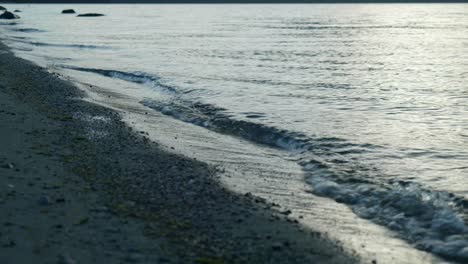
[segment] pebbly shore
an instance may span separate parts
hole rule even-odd
[[[218,181],[215,169],[202,162],[167,152],[138,131],[134,131],[122,121],[119,113],[83,100],[86,95],[72,84],[45,69],[17,57],[4,45],[0,44],[0,181],[1,188],[0,199],[0,263],[358,263],[358,259],[319,232],[301,226],[288,216],[287,210],[250,194],[242,195],[235,194],[224,188]]]

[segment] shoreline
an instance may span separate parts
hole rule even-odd
[[[161,250],[146,248],[137,253],[129,252],[138,256],[137,262],[145,263],[155,259],[173,263],[335,263],[357,263],[357,258],[346,253],[334,242],[317,232],[300,226],[283,214],[281,209],[256,197],[237,195],[225,189],[216,178],[216,170],[201,162],[166,152],[145,137],[129,128],[115,111],[84,101],[85,94],[72,84],[27,61],[15,57],[6,46],[0,44],[0,57],[3,62],[0,66],[0,97],[4,103],[14,98],[26,109],[23,119],[28,118],[34,113],[45,120],[39,124],[29,125],[13,119],[11,124],[16,124],[24,130],[43,130],[41,141],[50,142],[39,147],[46,160],[55,160],[49,167],[63,166],[68,178],[83,181],[72,184],[65,182],[59,189],[88,187],[90,195],[97,198],[87,203],[96,203],[98,207],[108,207],[107,217],[125,222],[121,227],[129,234],[141,233],[134,240],[158,246]],[[107,225],[105,221],[89,217],[79,220],[79,227],[95,233]],[[6,197],[0,205],[2,209],[7,205],[12,207],[11,217],[15,218],[15,199]],[[11,149],[1,155],[8,156],[25,150],[13,145]],[[16,242],[11,253],[20,248],[26,258],[28,248]],[[39,136],[32,133],[19,134],[25,140],[33,140]],[[111,253],[107,260],[118,257],[122,250],[108,249]],[[72,201],[79,198],[75,191],[66,192]],[[102,253],[96,253],[91,259],[108,258]],[[69,256],[82,264],[81,255]],[[56,250],[46,256],[50,258],[60,255]],[[28,176],[7,168],[1,170]],[[86,203],[81,203],[82,210],[88,209]],[[0,162],[14,163],[0,158]],[[42,179],[50,177],[42,172]],[[66,249],[68,241],[61,241]],[[117,241],[123,237],[116,234]],[[51,205],[58,206],[52,199]],[[15,164],[21,165],[21,158]],[[62,179],[57,174],[54,179]],[[98,241],[102,236],[96,235]],[[51,232],[45,229],[44,234]],[[60,215],[53,219],[61,219]]]

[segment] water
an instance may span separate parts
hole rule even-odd
[[[231,136],[280,150],[274,163],[297,163],[302,171],[302,179],[314,194],[332,199],[349,207],[355,215],[390,230],[416,248],[459,261],[468,261],[468,106],[468,4],[433,4],[341,5],[73,5],[78,12],[101,12],[108,16],[97,18],[77,18],[73,15],[59,15],[60,10],[71,6],[51,5],[15,5],[24,11],[17,25],[2,26],[1,31],[10,46],[21,56],[64,73],[80,82],[101,83],[121,88],[122,93],[132,85],[131,95],[141,104],[169,117],[204,128],[199,133],[214,132],[222,136]],[[226,157],[223,162],[234,162],[233,157]],[[287,169],[276,174],[293,173]]]

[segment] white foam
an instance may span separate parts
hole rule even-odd
[[[311,176],[307,180],[313,187],[313,192],[318,195],[328,197],[342,203],[348,204],[357,215],[387,227],[399,233],[401,237],[412,243],[419,248],[446,257],[468,261],[468,229],[461,217],[453,200],[448,194],[425,190],[416,184],[396,184],[389,186],[382,186],[370,184],[350,183],[340,183],[318,176]]]

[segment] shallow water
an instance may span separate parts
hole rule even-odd
[[[73,5],[78,12],[102,12],[107,16],[98,18],[77,18],[73,15],[61,15],[62,5],[15,5],[22,10],[22,20],[15,25],[2,25],[1,29],[9,45],[21,56],[65,73],[79,81],[91,83],[103,77],[107,85],[119,87],[123,91],[132,85],[132,95],[145,106],[165,115],[219,134],[231,136],[277,149],[279,158],[263,160],[257,164],[282,163],[276,170],[277,175],[298,174],[286,164],[294,163],[301,170],[299,177],[315,195],[327,197],[349,207],[355,215],[390,230],[416,248],[464,261],[468,259],[468,165],[468,109],[466,105],[468,70],[468,4],[441,4],[376,5],[355,5]],[[237,155],[226,155],[219,163],[236,163]],[[207,160],[211,154],[208,141],[205,145]],[[247,152],[245,163],[254,156]],[[249,173],[261,173],[260,166]]]

